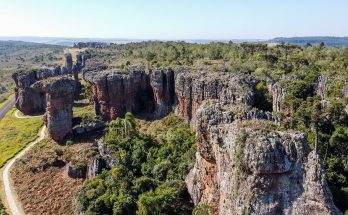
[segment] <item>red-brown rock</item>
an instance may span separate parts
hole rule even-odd
[[[52,78],[40,81],[33,84],[31,87],[35,92],[44,93],[46,94],[47,107],[46,108],[45,121],[47,128],[49,134],[52,139],[58,142],[62,141],[72,134],[72,119],[73,113],[72,109],[76,84],[74,80],[67,78]]]

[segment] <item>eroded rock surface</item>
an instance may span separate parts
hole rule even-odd
[[[275,83],[273,84],[269,84],[268,86],[268,90],[272,99],[272,110],[275,112],[281,112],[283,111],[281,105],[284,99],[286,94],[286,90],[285,89],[281,87],[279,83]]]
[[[175,103],[174,82],[174,73],[171,69],[165,70],[153,70],[148,73],[142,68],[131,69],[129,73],[119,70],[107,70],[96,72],[84,72],[84,79],[92,85],[92,92],[94,96],[96,111],[97,114],[102,116],[104,119],[109,120],[122,116],[127,112],[131,112],[134,114],[150,116],[156,118],[164,116],[171,112]]]
[[[191,170],[186,181],[192,199],[195,205],[205,204],[210,206],[213,214],[341,214],[333,204],[332,197],[325,180],[324,173],[318,157],[315,153],[310,151],[306,135],[302,133],[293,131],[277,131],[280,119],[271,112],[267,112],[254,108],[257,101],[255,89],[257,81],[251,77],[223,72],[192,71],[186,68],[182,68],[175,70],[151,70],[147,72],[142,69],[131,69],[129,73],[125,73],[119,70],[108,70],[98,69],[93,72],[84,72],[84,78],[91,84],[95,100],[96,112],[106,120],[110,120],[123,115],[128,111],[134,114],[146,113],[156,117],[164,116],[174,109],[176,113],[190,123],[196,131],[197,150],[195,167]],[[108,169],[120,164],[116,155],[115,157],[101,138],[98,142],[98,152]],[[286,92],[277,82],[269,86],[269,91],[273,100],[273,111],[283,111],[281,105]]]
[[[45,111],[46,101],[45,94],[41,92],[35,92],[29,87],[33,84],[38,81],[53,77],[64,76],[70,76],[73,71],[71,70],[67,70],[65,66],[62,70],[62,68],[57,65],[45,66],[39,69],[33,69],[26,71],[19,71],[13,74],[12,77],[15,82],[16,86],[15,90],[16,106],[19,110],[25,114],[31,114]],[[77,86],[80,85],[78,77],[78,70],[74,74],[75,81]]]
[[[205,204],[211,206],[213,214],[337,214],[341,214],[333,203],[331,194],[324,178],[324,173],[317,155],[309,149],[305,134],[292,131],[276,131],[273,122],[264,117],[251,119],[236,117],[239,113],[228,110],[231,108],[215,101],[207,101],[199,109],[197,113],[196,130],[197,150],[195,167],[191,171],[186,180],[188,188],[195,205]]]
[[[175,93],[174,78],[174,72],[172,69],[162,70],[155,69],[155,70],[150,71],[150,81],[151,87],[153,91],[154,101],[156,106],[155,109],[154,117],[157,118],[164,116],[168,114],[172,111],[176,101]]]
[[[20,71],[21,72],[14,73],[12,76],[14,80],[16,85],[15,92],[15,100],[16,100],[15,104],[17,109],[18,109],[25,114],[31,114],[39,112],[42,112],[45,108],[45,99],[43,94],[35,92],[30,88],[31,85],[36,82],[37,78],[36,73],[35,71],[26,72]]]
[[[119,70],[106,70],[96,73],[93,72],[84,74],[84,78],[92,85],[92,92],[95,98],[95,102],[96,114],[102,116],[106,120],[110,120],[122,116],[127,112],[131,112],[134,114],[141,113],[148,113],[152,111],[154,107],[153,93],[150,87],[150,81],[148,75],[142,70],[132,70],[128,75]]]
[[[212,72],[203,72],[179,71],[176,77],[175,84],[175,92],[178,102],[177,113],[185,119],[185,120],[194,124],[196,120],[196,112],[204,100],[213,99],[217,99],[223,103],[230,103],[235,104],[239,103],[247,105],[254,105],[255,100],[254,98],[255,92],[254,88],[255,88],[256,81],[251,78],[242,78],[238,75],[224,72],[220,72],[216,73]]]
[[[74,80],[67,78],[52,78],[35,82],[31,87],[34,92],[42,93],[46,94],[46,104],[47,102],[46,112],[44,117],[47,128],[49,134],[52,139],[58,142],[62,141],[72,134],[72,118],[73,114],[72,109],[76,84]]]
[[[89,72],[84,72],[84,79],[92,85],[92,92],[95,98],[96,113],[107,120],[114,119],[119,116],[123,116],[128,111],[134,114],[146,113],[154,118],[162,117],[170,113],[176,106],[176,112],[188,122],[195,123],[195,114],[200,105],[204,100],[211,99],[218,99],[222,102],[235,103],[241,103],[247,105],[254,105],[255,101],[254,97],[256,81],[251,78],[241,78],[240,76],[224,72],[217,73],[201,72],[194,73],[186,69],[181,69],[174,71],[170,69],[164,70],[155,69],[148,72],[142,69],[132,69],[129,73],[125,73],[119,70],[109,70]],[[242,92],[249,92],[245,94]]]

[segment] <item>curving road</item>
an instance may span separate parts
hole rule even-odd
[[[23,215],[25,214],[19,202],[16,197],[16,194],[13,187],[12,186],[10,178],[10,172],[11,168],[17,160],[24,156],[27,151],[31,149],[34,145],[38,143],[42,140],[44,140],[46,127],[44,126],[41,130],[39,134],[39,136],[35,141],[31,143],[13,158],[5,165],[2,177],[3,177],[4,188],[7,202],[10,210],[13,215]],[[16,110],[15,116],[18,118],[28,118],[26,117],[20,117],[18,116],[18,112]]]
[[[36,118],[34,117],[43,117],[43,115],[39,115],[31,116],[24,115],[18,110],[17,109],[14,113],[15,117],[19,119]]]
[[[13,98],[7,102],[0,110],[0,120],[3,119],[3,118],[10,109],[14,106],[15,102],[15,98]]]

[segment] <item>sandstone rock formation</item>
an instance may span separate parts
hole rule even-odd
[[[286,94],[286,90],[285,89],[281,87],[279,83],[275,83],[273,84],[269,84],[268,86],[268,90],[272,99],[272,110],[275,112],[281,112],[283,111],[281,106],[282,102],[283,101]]]
[[[155,69],[150,71],[150,81],[151,87],[153,91],[154,101],[156,105],[154,115],[155,118],[158,118],[164,116],[168,114],[172,111],[176,101],[175,93],[174,80],[174,72],[172,69],[162,70]]]
[[[231,111],[229,106],[225,106],[217,101],[210,100],[204,103],[197,112],[196,132],[197,149],[195,166],[191,171],[186,180],[191,195],[195,205],[205,204],[211,206],[213,214],[341,214],[333,203],[331,194],[325,181],[324,174],[317,155],[309,149],[305,134],[291,131],[276,131],[273,122],[263,117],[250,120],[242,117],[237,118],[238,112]]]
[[[49,134],[52,139],[58,142],[62,141],[70,135],[72,134],[72,118],[73,114],[72,109],[76,84],[74,80],[67,78],[51,78],[35,82],[31,87],[35,92],[42,93],[46,94],[46,100],[47,104],[45,116],[45,121],[47,128]]]
[[[41,112],[43,111],[46,105],[45,100],[44,94],[35,92],[30,88],[31,85],[36,82],[37,78],[35,70],[27,72],[21,71],[18,72],[13,74],[12,77],[14,80],[16,85],[15,92],[16,108],[18,109],[25,114],[31,114]]]
[[[33,92],[33,90],[29,87],[37,81],[43,80],[51,77],[64,76],[68,76],[73,75],[75,82],[76,88],[75,97],[79,95],[80,90],[81,86],[78,75],[81,70],[85,67],[86,61],[92,57],[92,55],[88,53],[81,53],[77,54],[77,61],[75,65],[73,65],[72,55],[69,53],[65,53],[65,66],[61,68],[60,66],[56,65],[44,66],[39,69],[33,69],[26,71],[19,71],[13,74],[12,76],[16,84],[15,92],[16,98],[16,107],[25,114],[31,114],[44,111],[46,106],[45,101],[46,101],[44,93]]]
[[[196,113],[202,102],[209,99],[219,99],[223,103],[230,103],[234,104],[239,103],[252,106],[255,101],[254,97],[255,93],[254,86],[255,88],[256,81],[251,78],[242,78],[238,75],[224,72],[212,73],[202,71],[200,72],[192,72],[187,70],[185,71],[181,71],[176,75],[175,86],[175,92],[178,102],[177,113],[185,119],[185,120],[194,124],[196,120]]]
[[[146,73],[144,69],[132,69],[128,74],[120,70],[106,70],[98,72],[88,72],[84,73],[84,79],[92,85],[92,92],[95,98],[96,113],[107,120],[115,119],[117,117],[122,116],[127,112],[131,112],[134,114],[140,114],[151,115],[155,117],[160,117],[169,113],[172,109],[175,102],[174,87],[174,74],[172,70],[156,70]]]
[[[84,76],[85,80],[89,82],[92,86],[92,91],[95,97],[95,106],[97,115],[101,115],[104,119],[109,120],[114,119],[119,116],[123,116],[128,111],[135,114],[143,112],[144,113],[149,112],[153,109],[154,105],[152,97],[152,92],[149,79],[143,70],[133,70],[128,74],[118,70],[105,70],[97,73],[86,73]]]
[[[183,69],[176,72],[170,69],[165,70],[151,69],[148,74],[144,69],[132,69],[128,74],[118,70],[109,70],[89,72],[84,72],[84,79],[92,85],[92,92],[95,98],[96,113],[105,119],[110,120],[123,115],[128,111],[134,114],[147,113],[156,118],[164,116],[170,113],[177,104],[176,112],[188,122],[195,123],[195,114],[200,105],[204,100],[211,99],[218,99],[223,102],[234,103],[242,103],[246,105],[254,105],[254,98],[256,81],[251,78],[242,78],[237,75],[224,72],[216,73],[200,72],[194,73],[189,70]],[[244,94],[241,92],[249,92]]]
[[[63,67],[64,74],[65,73],[71,73],[73,68],[73,62],[71,53],[65,53],[65,67]]]
[[[25,114],[31,114],[45,111],[46,103],[45,94],[41,92],[35,92],[29,87],[37,81],[43,80],[51,77],[64,76],[70,75],[72,71],[69,71],[65,69],[61,69],[61,67],[57,65],[53,65],[51,66],[45,66],[39,69],[33,69],[26,71],[19,71],[13,74],[12,77],[14,79],[16,86],[15,90],[16,104],[17,109],[18,109]],[[78,74],[74,74],[77,86],[79,85]]]
[[[90,122],[86,124],[82,124],[78,125],[73,128],[73,133],[77,135],[80,135],[92,132],[93,131],[101,130],[105,128],[105,123],[102,121],[93,121],[95,122]]]
[[[327,77],[323,76],[319,76],[318,81],[316,88],[316,94],[320,96],[321,100],[325,100],[326,99],[327,89]]]
[[[190,194],[195,205],[205,204],[211,207],[213,214],[341,214],[333,203],[331,194],[326,183],[323,170],[318,157],[315,153],[310,151],[305,134],[293,131],[278,131],[279,118],[272,113],[259,110],[255,108],[256,96],[255,88],[257,81],[250,77],[223,72],[210,72],[198,71],[194,72],[186,68],[181,68],[177,70],[151,70],[147,73],[142,69],[132,69],[128,74],[118,70],[106,70],[90,72],[85,70],[84,79],[90,83],[95,100],[96,112],[106,120],[110,120],[123,115],[128,111],[134,114],[146,113],[156,117],[164,116],[175,108],[175,113],[185,119],[196,131],[197,150],[195,167],[191,171],[186,180]],[[108,147],[101,138],[98,142],[98,152],[108,169],[120,164],[117,156],[113,156]],[[285,90],[277,83],[269,85],[269,91],[273,99],[273,111],[282,111],[281,104],[285,96]]]

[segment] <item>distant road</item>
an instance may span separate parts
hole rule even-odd
[[[0,120],[4,119],[3,118],[10,109],[14,106],[15,102],[15,98],[13,98],[7,102],[3,107],[3,108],[0,109]]]

